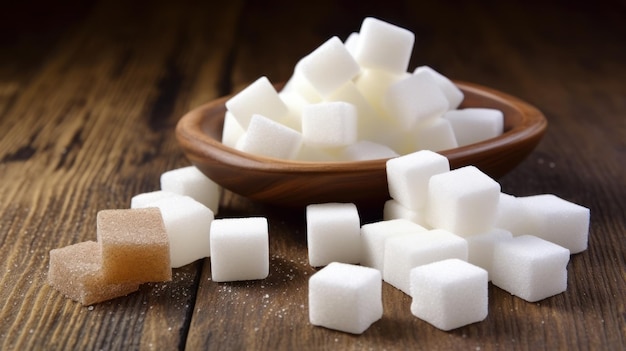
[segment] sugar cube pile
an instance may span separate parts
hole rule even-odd
[[[517,197],[504,193],[498,183],[473,165],[452,169],[447,159],[436,151],[467,145],[501,135],[503,128],[503,112],[484,108],[461,108],[464,93],[449,79],[426,65],[407,71],[415,39],[410,31],[371,17],[364,19],[359,32],[352,33],[344,42],[334,36],[299,61],[282,91],[278,93],[267,77],[261,77],[227,101],[222,143],[246,152],[277,158],[322,161],[385,159],[389,200],[385,202],[381,221],[362,224],[357,206],[352,203],[310,203],[305,209],[308,261],[317,271],[308,280],[309,322],[313,325],[359,335],[383,317],[382,285],[383,281],[412,297],[409,312],[444,332],[484,320],[488,314],[488,283],[532,303],[566,291],[569,256],[587,250],[590,220],[589,209],[551,194]],[[222,189],[193,165],[164,172],[160,178],[161,189],[132,196],[129,209],[105,209],[97,212],[96,239],[50,250],[48,284],[69,298],[86,306],[136,292],[142,283],[169,281],[174,269],[209,257],[213,282],[266,279],[270,272],[269,224],[265,217],[217,218]]]
[[[297,61],[292,74],[281,91],[276,90],[267,77],[261,77],[227,100],[222,142],[226,145],[248,153],[275,158],[308,161],[359,161],[373,159],[387,159],[421,150],[441,151],[471,144],[496,137],[503,133],[504,117],[501,111],[489,108],[461,108],[464,94],[450,79],[428,66],[422,65],[410,71],[408,67],[415,43],[415,35],[411,31],[373,17],[366,17],[358,32],[352,33],[344,42],[335,35]],[[359,151],[366,146],[367,151]]]

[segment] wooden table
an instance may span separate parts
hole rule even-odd
[[[517,1],[458,2],[453,5],[391,2],[319,1],[305,5],[292,1],[248,2],[234,0],[220,2],[198,1],[78,1],[61,3],[49,2],[3,5],[0,17],[0,350],[215,349],[219,350],[288,349],[463,349],[467,350],[518,349],[618,350],[626,348],[625,192],[626,132],[626,8],[623,1],[582,3]],[[520,166],[499,180],[503,191],[518,196],[552,193],[591,209],[589,250],[570,257],[567,292],[532,304],[490,285],[487,320],[445,333],[410,315],[410,297],[384,283],[383,291],[384,316],[360,337],[309,325],[306,281],[316,271],[307,264],[304,209],[282,209],[253,202],[226,191],[218,217],[264,215],[270,220],[270,277],[262,281],[219,283],[211,281],[209,259],[174,270],[172,283],[144,284],[136,294],[88,307],[70,301],[46,284],[49,250],[95,238],[95,220],[98,210],[128,207],[132,195],[159,189],[159,174],[188,164],[174,136],[176,121],[188,110],[221,95],[233,93],[264,74],[274,83],[288,79],[297,60],[335,34],[344,40],[370,14],[412,30],[418,36],[410,69],[425,63],[454,79],[479,83],[516,95],[543,110],[550,123],[541,144]],[[363,211],[363,223],[381,219],[380,211]]]

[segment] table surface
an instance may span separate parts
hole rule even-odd
[[[626,6],[623,1],[578,2],[498,1],[427,4],[420,2],[319,1],[306,5],[291,1],[250,2],[240,1],[78,1],[4,4],[0,22],[0,333],[0,350],[58,349],[98,350],[103,349],[369,349],[595,349],[626,349],[625,207],[626,115]],[[504,192],[520,196],[551,193],[591,209],[589,249],[570,257],[567,292],[535,303],[526,302],[496,287],[489,286],[489,316],[483,321],[445,333],[410,315],[410,297],[384,283],[383,288],[384,317],[358,336],[309,325],[306,282],[315,271],[307,262],[304,210],[279,208],[256,203],[226,190],[217,217],[266,216],[270,224],[270,276],[265,280],[234,283],[213,283],[207,259],[174,270],[172,282],[145,284],[135,294],[87,307],[67,299],[46,284],[49,250],[96,238],[95,221],[98,210],[128,207],[132,195],[159,189],[160,173],[190,164],[175,140],[174,127],[184,112],[217,97],[235,92],[262,75],[277,83],[289,78],[298,59],[335,34],[344,40],[368,16],[375,16],[412,30],[417,39],[409,69],[426,64],[454,79],[478,83],[518,96],[542,110],[550,121],[547,133],[535,151],[519,166],[499,180]],[[362,223],[381,220],[381,211],[363,210]]]

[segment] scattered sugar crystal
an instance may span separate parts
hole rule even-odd
[[[170,198],[163,199],[150,204],[150,206],[159,208],[161,212],[170,247],[169,254],[172,268],[176,268],[181,267],[202,258],[210,256],[210,230],[211,224],[214,218],[214,214],[208,207],[188,196],[179,196]]]
[[[446,157],[431,151],[423,150],[391,159],[386,162],[386,170],[389,192],[390,196],[404,207],[414,211],[421,209],[425,206],[427,200],[429,179],[434,175],[450,171],[449,162]]]
[[[465,146],[499,136],[503,133],[503,129],[504,119],[502,111],[490,108],[467,108],[463,109],[451,110],[442,115],[444,119],[450,122],[450,123],[459,146]]]
[[[211,270],[212,280],[218,282],[250,280],[265,279],[269,273],[269,229],[267,219],[262,217],[250,217],[248,218],[226,218],[214,220],[211,225]]]
[[[309,262],[311,266],[318,267],[323,266],[335,261],[346,263],[359,263],[361,251],[360,223],[360,219],[357,207],[351,203],[324,203],[322,204],[311,204],[306,207],[307,242],[308,250]]]
[[[368,17],[363,20],[359,33],[359,37],[358,44],[355,51],[355,58],[360,65],[367,68],[383,70],[398,74],[407,71],[415,40],[415,35],[411,31],[373,17]]]
[[[113,283],[106,279],[102,273],[102,258],[99,244],[94,241],[86,241],[61,248],[50,250],[50,256],[48,278],[48,283],[64,295],[86,306],[129,294],[139,289],[139,282]]]
[[[173,192],[182,195],[190,196],[210,209],[214,214],[218,212],[219,203],[222,192],[222,188],[216,183],[205,175],[195,166],[189,166],[167,171],[161,174],[160,181],[161,189],[167,191]]]
[[[517,197],[523,206],[526,220],[528,225],[524,234],[533,235],[544,239],[566,248],[573,254],[587,250],[590,218],[590,209],[571,202],[552,194],[537,195],[524,197]]]
[[[326,97],[359,74],[361,68],[338,37],[333,36],[301,60],[298,68],[302,74],[311,84],[322,97]]]
[[[283,159],[291,159],[296,156],[301,146],[303,137],[301,133],[261,115],[255,113],[252,118],[246,133],[236,147],[240,150],[252,154]]]
[[[361,265],[377,269],[382,272],[384,261],[385,243],[388,238],[402,235],[419,233],[427,230],[427,229],[415,223],[405,219],[397,219],[393,220],[387,220],[366,224],[361,227]]]
[[[411,308],[412,314],[440,329],[446,331],[484,320],[488,314],[488,283],[487,272],[481,268],[459,259],[447,259],[413,268],[410,272],[411,292],[412,299]]]
[[[492,228],[496,218],[501,185],[474,166],[465,166],[448,172],[434,175],[430,179],[428,189],[427,220],[431,227],[445,229],[459,235],[465,236],[485,232]]]
[[[342,263],[333,262],[311,276],[309,280],[309,318],[311,324],[354,334],[361,334],[370,327],[373,323],[382,318],[383,313],[382,296],[382,280],[378,270],[372,268]]]
[[[447,231],[439,229],[419,232],[414,234],[397,236],[388,238],[385,243],[383,270],[383,279],[393,286],[409,295],[410,293],[410,270],[415,267],[426,264],[445,259],[456,258],[466,261],[468,256],[468,248],[467,241],[461,237]]]
[[[357,124],[358,114],[355,106],[345,102],[337,101],[335,102],[324,102],[305,106],[302,115],[302,134],[305,143],[322,147],[340,147],[349,145],[355,143],[358,137]]]
[[[567,287],[567,266],[570,256],[570,250],[545,240],[531,235],[521,235],[508,240],[502,240],[495,243],[493,254],[493,261],[491,279],[493,284],[529,302],[535,302],[565,291]]]
[[[274,120],[279,120],[287,114],[288,110],[286,106],[280,98],[276,90],[267,77],[264,76],[259,78],[248,86],[225,102],[226,109],[231,112],[233,116],[244,130],[247,130],[253,114],[260,114]]]
[[[485,269],[489,274],[493,269],[493,248],[496,243],[503,240],[507,240],[512,238],[512,233],[506,230],[497,228],[494,228],[484,233],[477,234],[466,237],[468,244],[468,262]]]
[[[167,281],[171,280],[171,273],[169,253],[170,246],[160,210],[151,207],[138,209],[122,209],[102,210],[97,213],[97,239],[101,246],[102,264],[102,271],[105,279],[112,282],[148,282]]]

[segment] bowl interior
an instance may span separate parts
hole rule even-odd
[[[379,204],[389,198],[387,187],[385,164],[387,159],[347,162],[316,162],[283,160],[254,155],[238,151],[221,143],[221,137],[226,109],[225,102],[229,97],[222,97],[194,109],[181,118],[176,129],[176,136],[187,157],[206,175],[225,188],[255,200],[277,205],[296,206],[326,202],[352,202],[360,204]],[[460,108],[473,107],[499,108],[504,114],[504,133],[497,137],[474,144],[439,152],[448,158],[452,169],[468,165],[474,165],[492,177],[497,178],[507,173],[523,160],[538,144],[546,129],[547,121],[540,111],[526,102],[504,93],[478,85],[456,81],[457,86],[463,91],[465,98]]]

